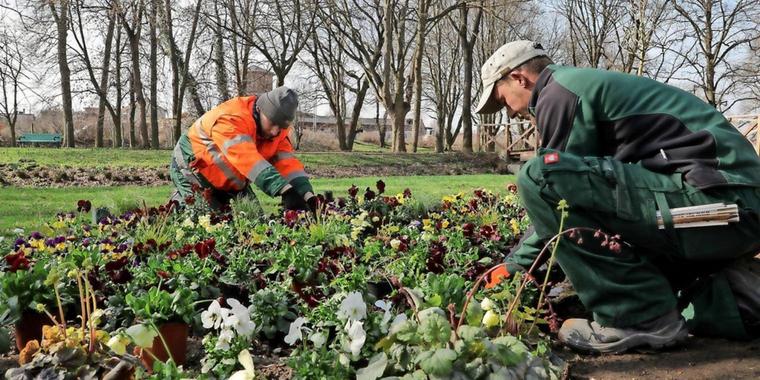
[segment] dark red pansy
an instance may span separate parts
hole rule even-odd
[[[9,272],[15,272],[18,270],[25,270],[29,269],[30,265],[30,261],[26,257],[24,251],[18,251],[18,252],[11,254],[5,256],[5,259],[9,266]]]

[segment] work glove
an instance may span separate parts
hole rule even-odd
[[[281,193],[282,199],[282,204],[285,209],[290,210],[305,210],[309,209],[309,205],[307,204],[305,200],[293,187],[290,187]]]
[[[318,212],[319,208],[319,198],[316,196],[311,192],[306,192],[303,197],[304,201],[308,208],[311,212],[316,214]]]

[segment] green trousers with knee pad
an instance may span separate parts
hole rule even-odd
[[[612,251],[589,233],[582,233],[583,241],[580,245],[571,239],[563,239],[558,248],[556,260],[574,286],[582,302],[594,315],[596,321],[604,326],[629,327],[656,318],[678,306],[679,294],[684,294],[682,307],[687,305],[692,331],[730,338],[744,338],[746,334],[728,283],[720,274],[720,269],[735,259],[756,254],[760,248],[760,189],[749,187],[723,187],[702,191],[684,182],[679,173],[663,174],[652,172],[636,164],[626,164],[609,158],[580,156],[542,149],[537,156],[525,164],[518,176],[518,188],[521,199],[535,228],[535,236],[528,237],[507,261],[527,267],[536,257],[539,246],[558,232],[560,216],[557,206],[562,198],[569,204],[569,215],[565,222],[565,228],[584,227],[620,236],[623,243],[619,252]],[[670,209],[719,202],[738,204],[741,221],[724,226],[674,229],[668,219]],[[657,210],[664,216],[666,228],[661,230],[656,223]]]

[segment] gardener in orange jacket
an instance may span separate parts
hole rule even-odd
[[[289,128],[294,118],[298,104],[297,94],[291,89],[283,86],[257,96],[232,98],[202,115],[179,139],[175,147],[170,168],[170,176],[176,188],[173,198],[181,203],[192,194],[194,185],[206,191],[211,206],[217,208],[228,204],[232,198],[243,196],[256,198],[249,184],[254,184],[269,196],[282,196],[284,207],[288,209],[314,209],[317,202],[302,163],[295,157],[289,137]]]

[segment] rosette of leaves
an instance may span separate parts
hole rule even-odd
[[[382,377],[418,379],[455,378],[465,379],[514,378],[527,378],[556,379],[560,377],[562,369],[559,361],[553,362],[546,355],[547,349],[537,349],[533,351],[517,338],[507,335],[491,338],[480,325],[463,325],[455,332],[442,309],[434,307],[420,311],[417,315],[417,319],[409,319],[397,322],[392,325],[387,336],[378,342],[375,347],[379,352],[370,359],[368,366],[357,371],[357,380],[374,380]]]
[[[277,286],[271,286],[264,289],[260,289],[254,294],[250,298],[253,309],[256,310],[252,319],[255,324],[261,328],[261,332],[270,340],[274,339],[278,334],[283,335],[287,333],[291,322],[295,320],[297,316],[290,306],[289,292],[285,289]]]
[[[157,287],[152,287],[147,291],[138,295],[128,294],[125,298],[126,303],[137,319],[146,322],[150,322],[157,325],[167,322],[182,322],[190,324],[195,316],[194,302],[198,296],[195,291],[185,288],[177,289],[172,293],[162,290]]]

